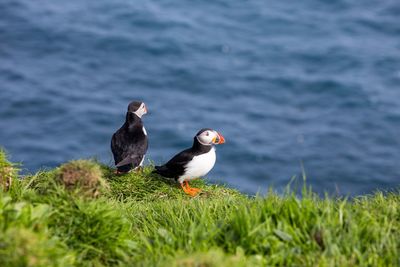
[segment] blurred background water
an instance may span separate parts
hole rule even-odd
[[[263,192],[269,185],[281,190],[294,175],[300,176],[303,163],[309,184],[319,192],[326,191],[354,195],[398,187],[400,179],[400,22],[400,2],[396,0],[368,0],[362,1],[340,0],[271,1],[255,0],[180,1],[170,0],[155,1],[99,0],[94,1],[0,0],[0,143],[11,155],[13,161],[22,162],[25,173],[56,166],[68,160],[93,156],[108,164],[112,164],[109,144],[112,133],[123,123],[127,105],[133,98],[145,101],[150,112],[144,119],[150,139],[149,158],[156,163],[162,163],[180,150],[190,146],[194,135],[202,127],[212,127],[223,133],[228,143],[218,147],[216,167],[209,175],[210,181],[225,183],[247,193]]]

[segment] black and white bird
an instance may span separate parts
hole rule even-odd
[[[216,131],[208,128],[206,128],[199,131],[194,138],[193,146],[192,147],[181,152],[176,155],[164,165],[160,166],[156,166],[154,172],[165,177],[174,179],[179,182],[185,193],[194,196],[201,190],[199,188],[190,188],[188,181],[205,176],[213,168],[216,161],[215,145],[225,143],[224,137]]]
[[[111,148],[117,169],[116,173],[119,174],[128,172],[132,169],[135,170],[142,166],[143,166],[144,159],[148,148],[148,139],[146,131],[141,118],[147,111],[146,105],[142,102],[138,101],[134,101],[129,104],[126,116],[126,120],[122,127],[113,134],[111,142]]]

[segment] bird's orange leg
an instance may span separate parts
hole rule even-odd
[[[193,196],[191,191],[187,188],[187,183],[185,180],[184,182],[180,184],[184,192],[189,195]]]

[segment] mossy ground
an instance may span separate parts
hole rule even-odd
[[[193,186],[200,187],[204,192],[197,197],[192,198],[184,194],[180,187],[151,173],[153,167],[146,167],[142,173],[131,173],[116,177],[111,168],[97,163],[82,161],[100,170],[105,183],[97,184],[99,194],[83,194],[80,188],[67,188],[59,179],[62,167],[14,180],[8,191],[0,193],[0,266],[206,266],[400,266],[400,195],[398,191],[391,193],[377,193],[348,200],[344,198],[319,197],[305,188],[300,198],[291,192],[280,196],[271,191],[264,197],[249,197],[223,186],[206,184],[203,180],[193,181]]]

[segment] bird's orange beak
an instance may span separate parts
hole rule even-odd
[[[148,111],[146,105],[144,105],[144,110],[146,115]]]
[[[217,137],[214,138],[213,141],[214,144],[224,144],[225,142],[225,138],[222,136],[223,135],[217,132]]]

